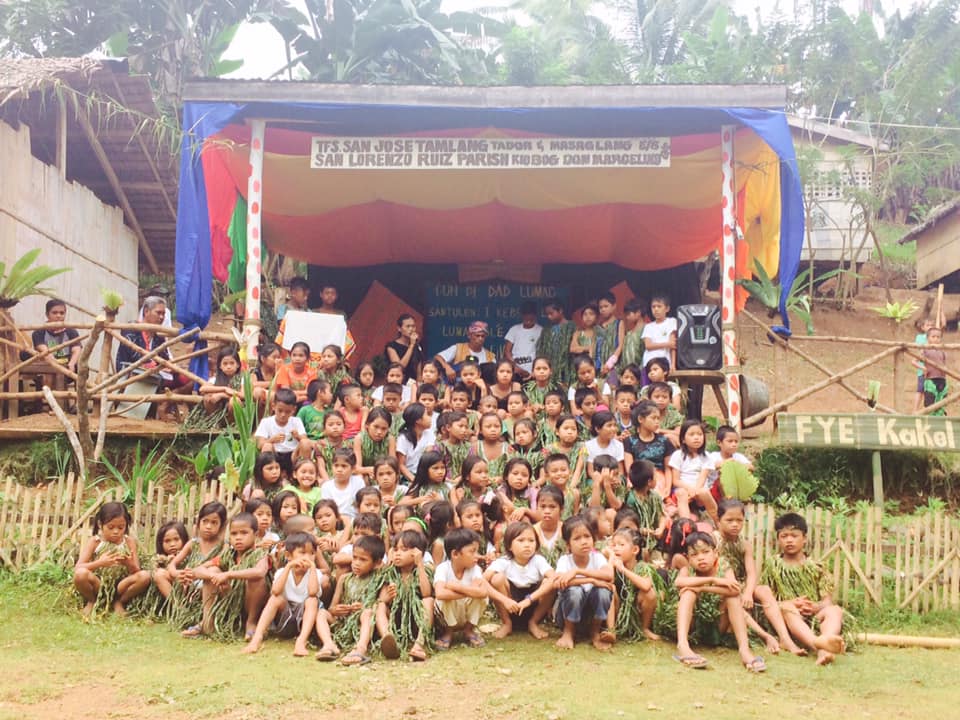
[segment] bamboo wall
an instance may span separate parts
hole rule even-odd
[[[101,288],[116,290],[126,299],[118,318],[120,322],[136,320],[138,296],[138,245],[135,234],[125,225],[122,210],[104,204],[87,187],[61,179],[58,168],[41,162],[31,155],[29,127],[22,126],[17,130],[0,121],[0,154],[5,166],[0,175],[0,261],[10,264],[29,249],[42,248],[37,263],[55,267],[69,267],[70,271],[45,283],[64,299],[95,314],[99,313],[102,303],[100,297]],[[44,321],[43,308],[47,298],[36,296],[25,299],[13,311],[14,318],[21,324],[35,324]],[[68,309],[68,318],[89,323],[90,318],[73,309]]]

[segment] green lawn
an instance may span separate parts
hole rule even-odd
[[[817,668],[809,658],[769,657],[767,675],[753,676],[742,669],[734,652],[723,650],[704,651],[712,662],[709,671],[688,670],[672,661],[670,644],[621,645],[605,656],[583,646],[567,654],[523,636],[492,643],[478,652],[459,647],[422,665],[378,662],[356,670],[291,657],[292,644],[270,641],[256,658],[240,655],[240,645],[184,640],[166,627],[109,618],[94,624],[84,624],[77,613],[64,611],[54,594],[0,581],[0,718],[162,718],[213,717],[242,718],[324,717],[357,720],[388,718],[619,718],[654,713],[653,717],[766,718],[813,716],[824,718],[913,718],[954,717],[957,709],[956,673],[960,652],[869,648],[841,658],[832,668]]]

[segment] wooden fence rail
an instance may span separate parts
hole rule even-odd
[[[801,513],[808,522],[808,554],[822,562],[835,583],[835,599],[843,605],[855,599],[869,605],[893,604],[920,613],[946,609],[960,611],[960,519],[941,511],[917,517],[888,518],[885,525],[882,511],[874,506],[853,514],[840,515],[821,508],[806,507]],[[85,487],[73,473],[42,488],[28,488],[8,478],[0,482],[0,561],[17,571],[44,561],[72,562],[81,543],[91,535],[91,521],[98,508],[106,501],[124,499],[123,488],[102,489]],[[135,531],[145,554],[152,554],[158,528],[169,520],[181,520],[191,531],[201,504],[215,499],[225,503],[230,514],[240,511],[240,501],[214,480],[192,485],[186,492],[172,492],[161,485],[137,483],[128,501]],[[767,557],[776,550],[775,508],[763,504],[749,507],[744,532],[760,568]]]

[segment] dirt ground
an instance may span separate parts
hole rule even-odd
[[[869,287],[860,292],[850,308],[838,309],[832,301],[818,301],[813,314],[815,338],[836,337],[845,340],[832,342],[807,338],[804,326],[799,318],[792,318],[792,346],[811,356],[834,373],[839,373],[883,351],[885,347],[854,342],[852,338],[913,342],[916,332],[914,322],[921,314],[921,310],[898,326],[893,320],[882,317],[872,309],[886,304],[882,287]],[[781,351],[780,366],[765,331],[745,316],[739,316],[739,343],[743,373],[760,380],[767,386],[771,403],[782,400],[826,378],[825,374],[794,352]],[[881,382],[880,403],[903,412],[912,412],[916,386],[916,372],[907,358],[903,360],[900,385],[894,386],[894,362],[892,357],[887,357],[846,378],[850,385],[865,395],[869,380]],[[791,405],[790,411],[864,412],[867,406],[836,383]],[[956,315],[955,299],[948,298],[943,302],[948,319],[948,329],[944,339],[945,343],[960,342],[956,325],[949,329],[949,318]],[[892,290],[896,302],[912,298],[922,309],[929,293],[921,291]],[[769,319],[764,308],[750,300],[746,309],[766,323],[777,324],[780,318]],[[711,393],[705,393],[704,414],[719,416],[719,408]],[[749,431],[748,436],[755,437],[772,432],[772,422],[768,420],[762,425]]]

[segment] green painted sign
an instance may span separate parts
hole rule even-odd
[[[960,418],[875,414],[782,413],[778,415],[778,439],[784,444],[817,447],[832,447],[875,450],[917,449],[939,451],[958,451],[960,439]]]

